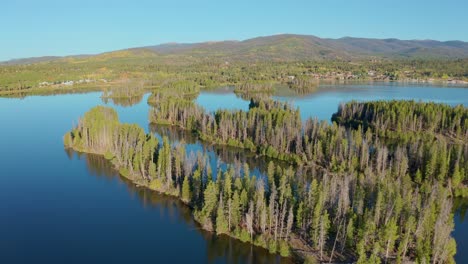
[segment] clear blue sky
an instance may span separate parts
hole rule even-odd
[[[45,0],[41,1],[3,0],[0,6],[0,60],[25,57],[52,55],[91,54],[125,48],[157,44],[167,42],[193,42],[232,39],[240,40],[258,36],[285,33],[309,34],[321,37],[339,38],[345,36],[381,38],[456,40],[468,41],[468,0],[400,0],[386,1],[372,0],[329,0],[325,1],[305,0],[266,1],[262,0],[173,1],[92,0]]]

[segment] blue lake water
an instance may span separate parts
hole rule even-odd
[[[97,156],[72,153],[64,151],[62,137],[85,112],[94,106],[103,104],[98,93],[84,94],[28,97],[24,99],[0,99],[0,163],[2,170],[0,177],[0,263],[214,263],[274,263],[282,260],[278,257],[260,249],[224,236],[218,237],[203,231],[195,224],[187,207],[175,200],[135,186],[119,177],[106,161]],[[148,108],[145,97],[142,102],[131,107],[123,107],[108,103],[117,110],[122,122],[136,123],[148,130]]]
[[[403,100],[432,101],[455,105],[462,104],[468,107],[468,89],[454,86],[450,87],[441,87],[426,85],[414,85],[395,83],[363,83],[361,84],[323,84],[319,86],[315,92],[303,95],[294,92],[284,87],[279,89],[273,94],[273,98],[290,103],[300,108],[302,119],[313,118],[317,117],[320,120],[330,120],[333,113],[335,113],[340,103],[355,100],[359,101],[382,100],[390,100],[394,99]],[[223,87],[212,91],[203,91],[197,99],[197,102],[209,111],[213,111],[219,108],[230,109],[238,109],[247,110],[249,102],[244,100],[232,93],[233,88]]]
[[[0,99],[0,165],[2,169],[0,176],[0,263],[234,263],[269,263],[290,261],[270,254],[266,251],[226,237],[218,237],[200,230],[194,222],[188,209],[176,200],[135,186],[119,177],[103,159],[97,156],[66,152],[63,147],[62,137],[80,117],[93,106],[105,104],[100,98],[100,93],[27,97],[23,99]],[[468,106],[468,89],[386,84],[321,85],[314,94],[298,95],[288,91],[278,92],[275,96],[278,100],[289,101],[300,107],[303,118],[314,116],[328,121],[340,102],[352,100],[401,99],[429,100]],[[255,174],[261,175],[267,161],[240,151],[206,146],[193,137],[168,128],[152,128],[148,126],[147,94],[141,102],[131,106],[120,106],[111,102],[106,103],[116,109],[122,122],[137,123],[148,131],[169,136],[173,142],[183,139],[189,144],[192,151],[203,151],[208,153],[213,161],[222,160],[223,164],[238,160],[242,162],[248,161]],[[234,95],[230,88],[221,88],[214,91],[203,92],[196,101],[211,112],[219,108],[238,109],[248,109],[248,102]],[[458,210],[455,219],[456,224],[454,233],[458,246],[457,263],[468,263],[468,222],[462,210]]]

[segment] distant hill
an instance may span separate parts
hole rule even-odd
[[[416,40],[378,39],[346,37],[338,39],[330,39],[307,35],[282,34],[249,39],[242,41],[227,41],[192,43],[171,43],[127,49],[125,55],[137,54],[142,57],[142,53],[148,55],[148,50],[154,53],[151,57],[161,57],[167,59],[173,58],[212,59],[222,59],[230,61],[281,61],[304,60],[353,60],[377,58],[396,59],[410,58],[427,59],[463,59],[468,58],[468,42],[455,41]],[[23,64],[57,60],[61,57],[41,57],[39,58],[20,59],[1,63],[2,64]],[[117,51],[120,55],[123,51]],[[104,54],[112,54],[112,52]]]
[[[9,65],[28,64],[37,63],[42,62],[56,60],[61,58],[63,57],[55,56],[44,56],[42,57],[34,57],[28,58],[14,59],[6,61],[0,62],[0,65]]]
[[[74,55],[72,56],[67,56],[63,57],[59,56],[50,56],[34,57],[26,58],[14,59],[0,62],[0,65],[18,65],[31,64],[45,62],[60,60],[64,59],[65,58],[85,58],[90,57],[95,55]]]
[[[341,59],[359,59],[371,57],[377,57],[393,59],[410,58],[434,58],[445,59],[468,58],[468,42],[456,41],[414,40],[383,39],[354,38],[348,37],[337,39],[326,39],[308,35],[300,35],[284,34],[263,37],[259,37],[242,41],[233,41],[211,42],[188,44],[165,44],[154,46],[144,47],[162,54],[183,54],[195,56],[222,56],[233,59],[248,59],[295,60],[299,59],[318,60]]]

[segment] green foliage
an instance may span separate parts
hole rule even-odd
[[[184,179],[182,187],[182,194],[181,199],[186,203],[190,203],[192,195],[191,193],[190,186],[190,181],[188,176],[185,176]]]
[[[340,106],[337,113],[333,115],[333,120],[341,124],[356,127],[359,125],[363,125],[365,129],[370,128],[380,135],[392,138],[401,138],[405,139],[409,137],[418,139],[427,136],[432,136],[441,135],[446,137],[459,139],[466,142],[468,138],[468,109],[460,105],[456,107],[431,102],[427,103],[411,101],[394,101],[357,102],[353,101]]]
[[[356,128],[308,120],[303,126],[295,115],[296,111],[283,104],[273,102],[253,101],[249,112],[219,112],[212,116],[206,115],[187,122],[201,131],[205,123],[205,135],[218,135],[226,128],[228,135],[236,135],[239,124],[253,124],[245,126],[253,130],[245,134],[255,145],[270,144],[271,148],[299,152],[311,166],[276,166],[273,161],[268,165],[266,178],[251,175],[249,166],[245,164],[218,170],[217,176],[213,179],[207,156],[192,158],[186,155],[184,143],[173,147],[166,136],[161,144],[151,135],[147,135],[136,125],[119,124],[116,112],[109,108],[97,107],[86,113],[77,126],[64,136],[64,144],[75,149],[108,156],[123,175],[159,191],[178,196],[193,209],[195,219],[206,229],[234,236],[244,241],[249,241],[284,255],[289,255],[296,237],[318,251],[322,260],[334,246],[356,256],[357,263],[378,263],[387,260],[427,262],[433,260],[444,263],[452,262],[456,246],[451,234],[453,229],[452,196],[465,194],[468,149],[457,140],[449,144],[443,140],[433,141],[421,136],[415,143],[401,140],[397,137],[387,138],[379,133],[370,123]],[[446,129],[434,127],[431,133],[448,133],[453,126],[437,123]],[[264,128],[265,137],[255,137],[259,126]],[[300,124],[299,128],[289,124]],[[298,144],[288,146],[292,141]],[[240,132],[236,137],[242,139]]]
[[[150,188],[154,190],[162,191],[163,189],[163,184],[159,178],[152,180],[149,185]]]
[[[280,241],[279,244],[279,250],[278,250],[281,256],[286,257],[290,256],[290,251],[288,243],[285,241]]]
[[[228,227],[228,221],[226,218],[226,216],[224,210],[224,205],[223,200],[221,195],[219,200],[218,207],[216,215],[216,233],[219,234],[225,234],[229,232],[230,231]]]
[[[165,100],[154,106],[150,114],[150,121],[154,123],[162,123],[176,125],[187,130],[193,130],[197,132],[203,140],[210,141],[220,144],[249,149],[270,157],[293,162],[301,163],[301,159],[297,159],[298,155],[302,150],[300,141],[302,132],[300,127],[302,127],[299,110],[293,109],[290,105],[270,100],[252,101],[250,107],[250,111],[236,111],[218,110],[213,114],[208,113],[191,101],[177,100]],[[264,126],[267,129],[259,129]]]
[[[209,221],[211,223],[213,216],[214,209],[216,208],[218,200],[218,189],[216,183],[212,181],[210,181],[207,187],[204,192],[204,205],[201,212],[201,216],[203,220],[203,221],[207,222]]]
[[[307,46],[297,43],[298,39],[294,37],[285,39],[283,44],[278,46],[279,50],[256,48],[250,53],[243,51],[241,55],[231,56],[200,52],[192,54],[159,54],[146,49],[136,49],[112,52],[84,58],[76,57],[69,57],[44,62],[18,65],[0,65],[0,96],[22,96],[38,94],[68,93],[101,90],[105,91],[104,97],[121,98],[135,98],[143,92],[153,89],[164,90],[180,89],[190,96],[196,94],[198,89],[226,85],[236,86],[236,91],[248,97],[257,97],[259,93],[271,92],[274,88],[274,84],[287,85],[299,93],[314,91],[319,80],[376,80],[433,81],[468,80],[468,59],[444,59],[430,58],[369,60],[364,58],[349,60],[333,58],[309,60],[311,52],[303,49]],[[295,56],[294,53],[304,53],[305,56]],[[126,104],[130,103],[120,100]]]

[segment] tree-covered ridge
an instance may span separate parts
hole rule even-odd
[[[322,260],[345,258],[356,260],[360,263],[400,262],[411,260],[421,263],[452,263],[455,252],[455,240],[450,236],[453,229],[452,200],[456,187],[466,181],[467,161],[467,150],[459,145],[427,144],[423,141],[400,145],[384,145],[369,128],[365,133],[362,129],[350,130],[341,126],[309,121],[304,127],[304,142],[312,142],[307,150],[317,165],[311,164],[308,171],[298,167],[281,168],[270,161],[266,175],[258,178],[250,175],[248,166],[232,166],[225,171],[214,172],[204,155],[188,155],[184,144],[171,145],[166,137],[160,145],[152,135],[145,135],[142,129],[132,125],[121,125],[116,121],[115,112],[108,108],[99,107],[88,112],[76,128],[65,136],[65,145],[82,151],[99,153],[107,156],[120,170],[122,174],[154,189],[179,197],[193,208],[195,217],[204,228],[231,235],[281,253],[285,255],[292,251],[312,253]],[[253,107],[271,109],[274,105]]]
[[[406,133],[425,134],[439,134],[451,138],[459,139],[466,144],[468,141],[468,109],[461,105],[454,107],[448,105],[431,102],[399,101],[394,100],[390,101],[362,102],[354,101],[341,105],[333,118],[339,123],[356,127],[360,125],[366,128],[370,128],[379,133],[384,134],[388,134],[393,132],[402,134]]]

